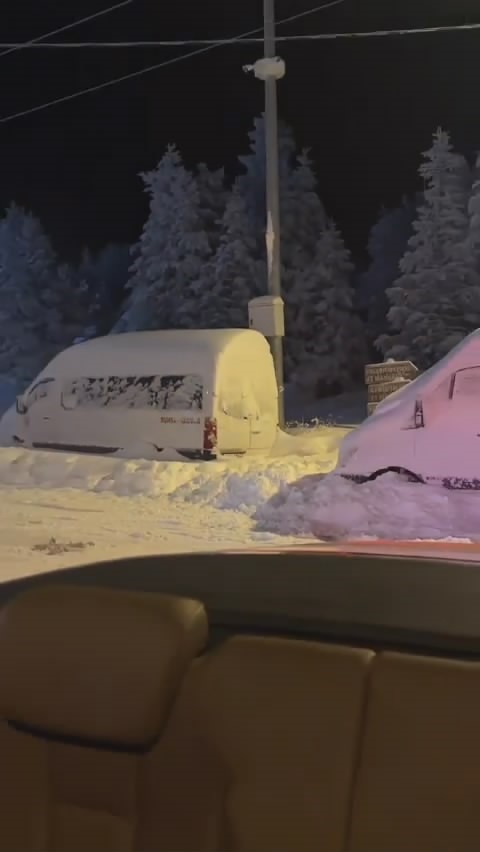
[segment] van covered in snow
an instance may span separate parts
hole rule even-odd
[[[480,468],[479,459],[480,437],[479,411],[480,389],[480,328],[467,336],[437,363],[417,378],[382,401],[371,416],[344,439],[340,448],[336,473],[359,483],[365,483],[385,474],[396,474],[419,483],[442,485],[450,489],[480,490]]]
[[[172,330],[116,334],[83,342],[67,349],[54,358],[17,401],[17,414],[14,440],[18,444],[35,448],[104,453],[121,451],[138,456],[174,449],[187,457],[213,458],[218,455],[268,451],[274,444],[277,431],[277,388],[273,362],[267,341],[260,333],[247,329],[217,330]]]

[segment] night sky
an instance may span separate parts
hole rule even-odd
[[[204,160],[209,166],[234,169],[236,155],[247,148],[246,132],[263,107],[262,83],[243,73],[241,66],[261,56],[261,46],[225,47],[94,94],[0,126],[0,202],[4,208],[12,199],[39,215],[61,255],[74,258],[84,244],[96,249],[109,241],[136,241],[147,213],[138,172],[155,165],[169,141],[178,144],[188,166]],[[415,191],[420,152],[429,146],[432,132],[440,124],[451,132],[456,146],[470,155],[480,148],[480,31],[450,34],[279,45],[278,53],[287,61],[287,77],[279,85],[280,116],[293,125],[299,144],[311,147],[321,195],[329,213],[336,218],[353,252],[360,254],[381,203],[398,204],[403,193]],[[3,74],[0,96],[0,117],[175,56],[192,48],[126,50],[25,50],[0,58]],[[167,4],[154,0],[135,0],[130,6],[56,38],[69,41],[229,37],[262,24],[262,0],[176,0]],[[279,34],[427,26],[480,21],[478,0],[348,0],[341,6],[279,28]],[[1,41],[24,41],[108,6],[114,0],[82,0],[60,3],[56,0],[17,0],[2,19]],[[318,5],[321,0],[277,0],[277,19]]]

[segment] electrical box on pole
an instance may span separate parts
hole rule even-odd
[[[268,295],[253,299],[248,303],[249,323],[250,328],[259,332],[268,338],[284,337],[285,333],[284,316],[284,303],[281,297]]]

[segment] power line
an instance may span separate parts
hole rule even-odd
[[[263,43],[263,37],[239,37],[231,40],[215,39],[154,40],[107,42],[66,42],[38,44],[32,46],[36,48],[49,49],[79,49],[90,48],[101,49],[114,48],[118,49],[135,48],[177,47],[184,46],[205,45],[213,48],[229,44],[252,44]],[[473,24],[447,25],[432,27],[413,28],[367,31],[312,34],[298,34],[282,36],[276,36],[276,42],[289,42],[368,38],[456,32],[457,31],[480,30],[480,23]],[[0,47],[16,47],[15,43],[0,43]],[[279,21],[280,24],[287,21]],[[25,46],[21,43],[19,47]]]
[[[277,41],[288,41],[293,40],[300,41],[313,40],[311,41],[342,39],[343,38],[361,38],[384,37],[413,35],[424,34],[446,33],[450,32],[472,30],[480,30],[480,23],[472,23],[474,24],[452,25],[446,25],[433,27],[413,28],[352,32],[347,32],[320,34],[310,34],[292,36],[278,37]]]
[[[216,42],[162,62],[151,65],[138,70],[70,94],[10,115],[0,118],[0,124],[4,124],[18,118],[23,117],[80,97],[149,73],[210,51],[221,46],[232,44],[263,31],[263,27],[258,27],[239,35]],[[330,2],[324,3],[316,7],[279,20],[278,25],[282,25],[333,7],[343,4],[346,0],[330,0]],[[125,0],[126,3],[132,0]]]
[[[23,43],[8,45],[0,45],[0,47],[6,47],[10,48],[0,54],[0,58],[17,51],[27,48],[45,46],[40,44],[44,40],[76,27],[121,8],[131,4],[134,0],[122,0],[122,1],[108,8],[104,9],[75,21]]]

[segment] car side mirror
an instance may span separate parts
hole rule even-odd
[[[18,396],[16,399],[16,410],[17,414],[24,415],[26,414],[28,409],[23,400],[23,396]]]

